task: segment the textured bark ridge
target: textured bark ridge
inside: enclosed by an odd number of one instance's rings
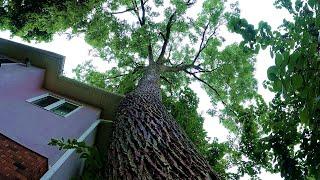
[[[160,76],[160,70],[156,67],[150,67],[145,70],[145,74],[144,75],[140,80],[136,89],[133,93],[142,95],[144,94],[150,96],[155,99],[159,99],[161,102]]]
[[[107,179],[201,179],[219,179],[212,171],[210,166],[201,155],[199,155],[191,142],[180,128],[172,117],[166,110],[161,101],[160,92],[157,77],[149,74],[151,76],[146,76],[142,78],[137,89],[133,92],[127,95],[120,104],[114,129],[112,142],[108,154],[108,167],[106,170]]]

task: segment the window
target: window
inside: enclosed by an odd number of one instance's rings
[[[51,111],[54,112],[54,113],[59,115],[64,116],[77,109],[79,107],[75,105],[67,102],[64,103],[52,109]]]
[[[43,108],[48,106],[59,101],[60,99],[50,96],[46,96],[46,97],[40,99],[33,102],[32,103],[41,107],[43,107]]]
[[[45,94],[43,95],[29,99],[26,101],[43,108],[56,114],[61,116],[66,117],[70,115],[80,108],[82,107],[66,100],[62,98],[58,97],[49,94]]]

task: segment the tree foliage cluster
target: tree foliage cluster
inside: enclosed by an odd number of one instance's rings
[[[261,166],[272,172],[280,172],[281,176],[287,179],[320,179],[320,158],[319,154],[320,136],[319,131],[320,89],[319,67],[320,63],[319,52],[320,43],[319,34],[320,27],[319,6],[319,2],[315,0],[302,1],[276,0],[274,6],[287,10],[292,17],[292,21],[284,19],[282,24],[278,29],[274,30],[265,22],[260,22],[256,29],[245,20],[238,17],[233,17],[229,22],[229,27],[235,32],[241,34],[244,40],[241,44],[245,51],[259,52],[260,48],[264,50],[270,48],[270,56],[275,59],[275,65],[270,67],[267,72],[268,78],[264,85],[268,89],[276,94],[269,106],[265,108],[268,113],[263,113],[259,116],[259,120],[255,120],[250,123],[251,131],[242,133],[246,138],[256,140],[247,144],[244,138],[242,141],[244,145],[244,152],[257,166]],[[244,122],[240,122],[241,126],[246,129],[247,124]]]

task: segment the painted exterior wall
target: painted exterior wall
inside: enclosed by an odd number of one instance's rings
[[[76,112],[65,118],[45,110],[30,103],[25,100],[50,92],[42,88],[45,74],[45,70],[33,67],[28,67],[18,64],[3,64],[0,70],[0,132],[8,137],[38,153],[48,158],[49,166],[51,166],[63,155],[63,151],[58,150],[58,148],[47,145],[51,138],[74,138],[78,139],[84,131],[88,129],[92,123],[98,119],[100,114],[100,110],[89,106],[84,106]]]

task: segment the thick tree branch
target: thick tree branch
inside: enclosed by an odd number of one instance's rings
[[[132,3],[134,7],[134,11],[138,19],[140,26],[142,24],[142,20],[141,20],[139,12],[139,8],[135,0],[132,0]]]
[[[132,1],[134,8],[135,6],[134,11],[138,19],[139,23],[141,27],[145,25],[146,23],[146,13],[145,4],[149,1],[147,0],[146,1],[140,0],[140,6],[142,13],[141,17],[140,18],[139,8],[135,0],[132,0]],[[154,62],[153,52],[150,38],[148,36],[149,42],[147,47],[148,53],[148,58],[149,64],[153,64]],[[149,36],[149,35],[150,34],[146,35]]]
[[[206,25],[202,34],[201,42],[199,48],[199,49],[196,54],[193,60],[193,64],[195,64],[197,60],[198,60],[201,53],[207,46],[209,41],[211,40],[214,35],[216,35],[217,31],[220,26],[219,24],[218,26],[214,28],[213,32],[211,33],[207,39],[208,40],[204,40],[207,38],[205,38],[207,33],[207,31],[209,28],[210,23],[209,21]]]
[[[201,82],[207,86],[212,90],[214,91],[216,95],[220,98],[220,100],[225,107],[226,109],[227,107],[229,111],[230,110],[237,118],[238,116],[238,115],[235,111],[230,108],[228,108],[228,105],[223,101],[221,96],[219,92],[211,85],[197,76],[196,75],[195,73],[190,72],[186,70],[185,71],[186,73],[192,76],[196,79]]]
[[[159,64],[163,64],[165,60],[164,56],[169,42],[171,30],[172,26],[174,22],[174,19],[176,15],[176,10],[169,18],[168,22],[166,26],[166,31],[165,35],[162,34],[164,41],[162,46],[160,55],[159,56],[157,61]]]
[[[149,42],[148,47],[148,57],[149,65],[153,64],[156,62],[154,60],[152,47],[151,42]]]
[[[164,35],[161,31],[160,34],[164,40],[161,50],[160,54],[157,60],[158,64],[162,64],[167,60],[164,57],[170,38],[171,30],[175,19],[177,15],[177,11],[175,10],[171,15],[169,18],[168,22],[166,26],[166,31]],[[197,2],[195,1],[188,0],[186,3],[187,6],[190,7]]]
[[[143,2],[143,0],[140,0],[141,7],[142,11],[141,24],[141,26],[145,25],[145,20],[146,22],[145,18],[146,20],[145,13],[145,6],[144,6],[147,1]]]
[[[196,73],[203,72],[208,72],[202,69],[198,69],[201,67],[199,65],[195,65],[197,60],[198,60],[201,53],[207,46],[208,43],[216,33],[216,32],[218,28],[217,26],[212,33],[206,39],[207,32],[209,28],[210,22],[208,22],[204,28],[204,29],[201,36],[201,41],[199,47],[199,49],[196,54],[191,64],[174,66],[171,67],[165,66],[164,70],[167,71],[172,72],[176,72],[189,69],[190,68],[195,68],[198,70],[202,70]],[[158,61],[160,61],[159,65],[160,64],[165,62],[169,59],[162,57],[161,60],[159,55]],[[166,45],[165,42],[164,45]],[[164,57],[164,54],[163,55]]]
[[[136,2],[136,0],[132,0],[132,3],[134,8],[133,8],[136,15],[138,19],[140,26],[144,26],[146,23],[146,13],[145,4],[149,1],[147,0],[146,1],[140,0],[140,8]],[[140,13],[139,11],[141,7],[141,16]]]

